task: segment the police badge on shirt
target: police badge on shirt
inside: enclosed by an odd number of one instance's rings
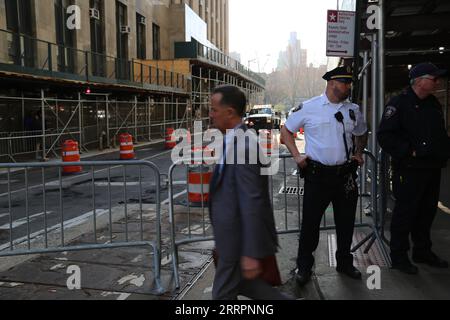
[[[393,106],[388,106],[385,111],[384,116],[385,119],[388,120],[394,116],[397,112],[397,108]]]

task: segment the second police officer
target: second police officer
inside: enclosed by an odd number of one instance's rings
[[[438,88],[439,78],[445,75],[446,70],[442,70],[430,63],[421,63],[412,69],[410,73],[411,86],[405,91],[391,100],[385,110],[378,134],[378,139],[382,149],[392,157],[393,173],[393,190],[396,201],[391,223],[391,255],[393,268],[408,274],[418,274],[418,268],[410,262],[408,252],[410,248],[409,237],[411,236],[414,245],[412,257],[414,262],[427,264],[433,267],[442,268],[448,268],[448,262],[440,258],[432,251],[431,228],[437,212],[440,193],[441,171],[445,167],[450,156],[450,142],[445,125],[443,109],[437,99],[432,94]]]
[[[354,266],[351,251],[358,197],[358,190],[355,179],[358,166],[363,164],[363,152],[367,144],[367,125],[364,120],[359,107],[348,100],[351,90],[353,79],[352,67],[339,67],[325,74],[323,78],[328,82],[325,93],[304,103],[299,110],[291,115],[282,130],[282,138],[302,172],[305,182],[303,213],[303,220],[297,262],[298,271],[296,275],[297,284],[301,286],[307,283],[311,279],[314,262],[314,253],[319,243],[321,221],[328,206],[332,202],[337,235],[337,271],[355,279],[361,279],[361,273]],[[302,156],[297,148],[293,134],[297,132],[302,128],[304,129],[306,144],[306,155]]]

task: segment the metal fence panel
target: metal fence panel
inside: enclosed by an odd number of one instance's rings
[[[0,245],[0,257],[40,254],[101,249],[148,246],[152,248],[155,283],[155,294],[162,294],[164,290],[161,283],[161,191],[160,172],[156,165],[147,161],[90,161],[71,163],[40,163],[0,164],[0,168],[6,170],[6,186],[1,186],[4,193],[0,195],[0,202],[3,207],[8,209],[8,223],[0,228],[8,233],[7,242]],[[91,211],[82,215],[69,205],[78,200],[76,190],[76,185],[88,195],[88,203],[83,196],[83,202],[91,205]],[[151,210],[150,218],[143,220],[144,207],[143,200],[144,187],[154,191],[154,198],[146,205],[146,210]],[[85,171],[82,175],[63,178],[64,167],[82,166]],[[71,238],[74,226],[81,226],[83,239],[74,242]],[[124,231],[113,230],[114,222],[124,221]],[[112,198],[119,201],[119,205],[112,206]],[[144,170],[150,171],[150,175],[143,175]],[[131,179],[127,171],[135,173]],[[68,204],[67,198],[76,197]],[[118,191],[112,191],[112,186],[117,187]],[[117,233],[117,238],[113,238],[113,232]]]

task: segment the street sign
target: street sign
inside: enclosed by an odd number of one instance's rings
[[[329,10],[327,16],[327,57],[354,57],[355,31],[355,25],[356,13],[352,11],[345,11]]]

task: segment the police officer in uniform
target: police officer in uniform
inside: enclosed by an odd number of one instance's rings
[[[314,262],[313,252],[317,249],[319,242],[321,221],[328,206],[332,202],[337,232],[337,243],[338,249],[336,255],[338,265],[337,271],[355,279],[361,279],[361,274],[354,266],[351,251],[358,197],[358,190],[355,180],[358,166],[363,164],[363,152],[367,143],[367,126],[358,106],[348,101],[353,80],[353,74],[350,67],[340,67],[325,74],[323,78],[328,82],[326,92],[321,96],[312,99],[306,102],[294,113],[290,116],[282,130],[282,138],[299,167],[305,180],[303,215],[303,220],[298,253],[296,281],[301,286],[305,284],[311,279]],[[304,128],[306,144],[306,155],[302,157],[295,143],[293,133],[298,132],[300,128]]]
[[[404,92],[391,100],[386,108],[379,128],[378,139],[382,149],[392,157],[393,173],[393,189],[396,203],[391,222],[391,256],[394,268],[408,274],[418,274],[418,268],[411,263],[408,254],[410,247],[409,238],[410,234],[414,245],[412,258],[415,263],[424,263],[436,268],[448,268],[448,263],[432,252],[432,244],[430,236],[430,230],[437,211],[440,192],[441,169],[445,167],[450,156],[450,140],[446,130],[442,107],[436,98],[431,94],[437,89],[439,78],[447,72],[430,63],[422,63],[413,68],[410,73],[411,86]]]

